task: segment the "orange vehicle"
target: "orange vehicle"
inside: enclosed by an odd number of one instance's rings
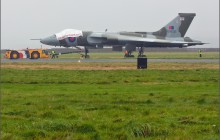
[[[47,50],[43,49],[28,49],[24,50],[7,50],[5,54],[5,58],[12,59],[27,58],[32,59],[45,58],[49,58],[49,55]]]

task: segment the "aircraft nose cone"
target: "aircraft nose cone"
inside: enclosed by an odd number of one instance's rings
[[[49,45],[51,41],[50,37],[45,37],[47,38],[43,38],[39,41],[44,44]]]
[[[43,44],[55,46],[59,46],[59,42],[54,34],[53,36],[50,36],[42,39],[39,41]]]
[[[43,44],[45,44],[45,38],[43,39],[42,39],[39,41]]]

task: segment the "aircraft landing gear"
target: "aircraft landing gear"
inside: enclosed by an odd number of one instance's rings
[[[130,50],[126,50],[125,53],[124,57],[126,57],[124,58],[134,57],[134,55],[132,55],[132,51]]]
[[[85,48],[84,46],[85,50],[84,48],[85,52],[84,50],[85,54],[81,54],[81,57],[84,58],[90,58],[89,54],[88,56],[89,51],[86,46]]]
[[[138,49],[139,49],[138,57],[146,57],[146,55],[144,55],[144,52],[143,47],[139,47]]]

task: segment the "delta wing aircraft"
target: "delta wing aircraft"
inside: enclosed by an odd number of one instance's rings
[[[130,56],[132,51],[136,50],[136,47],[143,50],[142,47],[185,47],[197,45],[201,45],[206,44],[199,41],[195,40],[185,36],[186,33],[192,21],[196,15],[195,13],[179,13],[177,17],[170,22],[159,30],[155,32],[128,32],[124,31],[120,32],[107,32],[107,30],[104,32],[100,32],[84,31],[73,29],[66,29],[60,32],[48,37],[40,39],[40,42],[47,45],[56,46],[70,47],[85,46],[85,58],[88,52],[88,48],[103,48],[103,46],[112,46],[114,50],[114,48],[121,48],[125,46],[126,51],[130,52],[129,54]]]

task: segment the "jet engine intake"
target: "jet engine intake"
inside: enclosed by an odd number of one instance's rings
[[[183,44],[183,47],[188,47],[188,44]]]

